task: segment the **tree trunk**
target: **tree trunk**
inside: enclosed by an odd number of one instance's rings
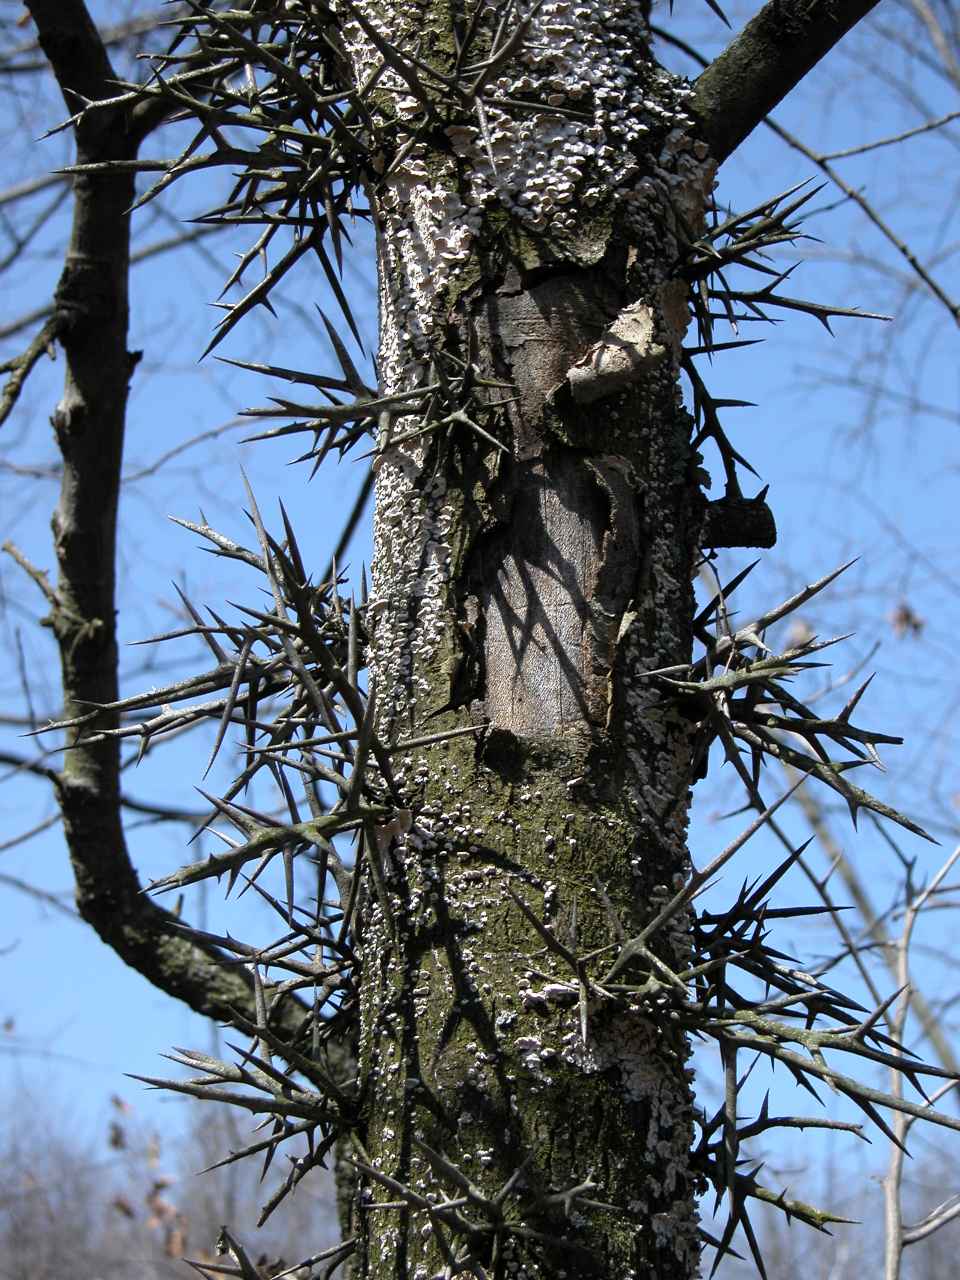
[[[440,100],[403,71],[380,82],[396,128],[381,135],[383,177],[370,194],[380,232],[381,386],[387,394],[436,384],[432,415],[386,422],[379,444],[373,589],[367,614],[381,739],[474,728],[407,758],[397,781],[410,800],[409,818],[368,833],[360,1080],[364,1099],[359,1222],[362,1276],[426,1278],[453,1264],[516,1276],[689,1277],[699,1258],[688,1045],[681,1034],[620,999],[585,998],[578,974],[603,975],[618,939],[636,934],[687,873],[686,812],[693,767],[692,726],[661,700],[645,673],[690,658],[693,572],[704,504],[678,384],[678,351],[687,316],[685,287],[675,279],[679,229],[697,230],[714,171],[683,110],[690,90],[645,59],[645,16],[635,3],[556,3],[543,4],[512,52],[482,19],[467,61],[493,66],[475,101]],[[383,40],[432,64],[455,63],[454,18],[438,0],[426,5],[359,4],[364,22],[345,22],[345,42],[359,72]],[[450,122],[431,136],[407,128],[422,89]],[[672,967],[687,949],[682,930],[659,945]],[[580,970],[577,959],[610,947]]]

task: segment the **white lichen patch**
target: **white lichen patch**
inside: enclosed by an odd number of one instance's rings
[[[548,0],[538,11],[513,63],[493,82],[485,86],[487,129],[486,154],[476,155],[480,138],[472,138],[476,195],[482,199],[485,189],[495,191],[503,204],[531,229],[576,232],[583,211],[602,204],[641,203],[648,189],[643,183],[665,158],[674,171],[673,155],[648,155],[650,135],[662,135],[666,123],[687,124],[681,108],[687,91],[677,82],[638,56],[649,36],[640,5],[630,0],[608,3],[597,0]],[[549,110],[524,112],[514,104],[525,100],[544,104]]]
[[[426,60],[441,76],[452,71],[449,9],[419,0],[357,0],[368,31],[347,12],[340,15],[343,41],[360,86],[377,70],[376,94],[366,102],[383,140],[370,190],[378,225],[381,312],[380,383],[384,392],[407,392],[430,378],[430,357],[441,344],[461,287],[476,275],[479,238],[495,224],[533,233],[552,261],[585,264],[599,260],[612,233],[630,240],[653,306],[643,304],[620,319],[630,333],[614,332],[588,369],[581,400],[602,395],[625,376],[621,364],[647,366],[664,352],[659,291],[673,255],[668,227],[675,207],[695,226],[714,175],[711,161],[690,136],[689,86],[643,57],[649,35],[638,0],[547,0],[537,8],[518,5],[517,22],[529,20],[524,34],[482,84],[475,71],[447,90],[414,62]],[[450,519],[444,495],[421,487],[428,440],[422,437],[390,447],[378,459],[372,622],[374,679],[388,712],[416,724],[426,689],[424,674],[449,628]],[[473,58],[483,62],[501,22],[502,4],[481,0]],[[382,53],[382,41],[412,62],[406,76]],[[446,115],[443,145],[433,122]],[[400,435],[418,422],[412,415],[401,420]]]
[[[399,155],[385,155],[379,166],[384,175],[375,192],[381,224],[381,270],[386,289],[384,323],[402,336],[396,364],[382,351],[381,374],[387,387],[399,386],[411,359],[428,350],[451,286],[466,265],[484,218],[497,206],[532,232],[549,232],[557,254],[581,261],[591,253],[583,243],[585,212],[603,207],[608,223],[618,217],[639,244],[654,237],[664,258],[662,215],[671,203],[696,225],[715,170],[702,145],[691,140],[684,107],[691,93],[689,85],[643,58],[650,35],[637,0],[546,0],[534,13],[510,57],[481,85],[474,74],[449,90],[421,74],[425,94],[433,94],[432,109],[449,112],[448,153],[398,130]],[[428,24],[447,21],[446,9],[402,0],[360,0],[357,9],[402,60],[408,51],[422,50],[426,33],[438,49],[450,46],[450,33]],[[378,81],[385,127],[414,126],[423,109],[403,75],[388,62]],[[343,39],[361,85],[385,57],[359,23],[343,14]],[[478,51],[487,51],[502,17],[502,5],[489,0],[480,6]],[[516,21],[524,21],[524,5],[519,5]]]
[[[467,207],[459,195],[453,162],[436,157],[423,145],[415,147],[400,167],[383,181],[379,201],[382,219],[382,275],[389,289],[388,316],[384,317],[397,334],[403,335],[403,361],[428,354],[436,337],[436,325],[443,308],[447,290],[457,271],[465,265],[482,216],[480,209]],[[389,385],[394,386],[401,370],[385,367],[382,372]]]
[[[562,1061],[590,1075],[616,1068],[621,1091],[628,1102],[637,1106],[646,1117],[646,1131],[641,1149],[635,1155],[649,1171],[644,1178],[650,1198],[631,1202],[632,1211],[649,1218],[660,1249],[667,1248],[679,1259],[695,1260],[699,1253],[698,1224],[689,1182],[689,1146],[691,1138],[691,1104],[688,1090],[664,1061],[665,1048],[656,1026],[635,1012],[628,1012],[598,1023],[585,1046],[577,1029],[571,1028],[563,1039]],[[670,1207],[651,1213],[651,1209],[666,1202]]]
[[[445,491],[441,479],[425,486],[418,482],[414,461],[402,453],[386,458],[377,475],[377,499],[374,525],[375,575],[366,613],[373,637],[370,655],[371,681],[377,692],[380,715],[389,724],[402,712],[408,720],[416,716],[419,699],[430,688],[423,672],[437,650],[445,632],[450,553],[448,537],[450,513],[443,500]]]

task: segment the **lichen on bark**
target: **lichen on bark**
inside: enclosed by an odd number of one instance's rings
[[[479,7],[474,59],[497,64],[472,98],[422,76],[423,101],[396,70],[383,72],[378,167],[369,191],[378,229],[381,315],[380,380],[386,393],[457,381],[461,399],[429,418],[384,421],[379,444],[373,585],[367,612],[371,672],[383,740],[432,725],[477,729],[405,760],[396,777],[412,821],[368,845],[375,864],[362,909],[363,978],[360,1083],[364,1120],[360,1215],[369,1215],[359,1273],[424,1280],[458,1257],[513,1276],[688,1277],[697,1271],[696,1175],[690,1166],[692,1106],[686,1042],[670,1025],[629,1002],[580,998],[575,978],[544,945],[544,928],[582,957],[641,927],[686,873],[686,816],[692,727],[658,701],[645,672],[689,658],[692,576],[702,504],[678,382],[678,228],[698,225],[714,171],[683,110],[690,89],[647,59],[644,5],[556,0],[534,8],[519,40],[499,57],[496,5]],[[378,39],[448,74],[458,6],[359,2],[363,23],[344,15],[345,45],[360,77],[378,56]],[[611,346],[636,347],[595,395],[574,394],[569,374]],[[459,1232],[422,1210],[392,1209],[398,1186],[427,1205],[459,1196],[464,1178],[477,1192],[464,1198]],[[458,661],[471,675],[453,688]]]

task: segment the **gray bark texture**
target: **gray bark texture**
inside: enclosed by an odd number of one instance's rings
[[[670,271],[679,259],[679,224],[698,226],[715,169],[684,108],[691,90],[645,59],[644,18],[634,3],[542,5],[517,56],[490,82],[482,127],[473,115],[447,131],[449,146],[385,154],[386,179],[371,193],[381,236],[381,390],[392,394],[469,366],[474,387],[447,430],[395,445],[384,438],[378,462],[371,665],[382,741],[426,727],[478,729],[409,758],[396,781],[411,798],[410,820],[378,831],[361,935],[364,967],[360,1075],[366,1153],[359,1201],[360,1275],[426,1280],[456,1257],[517,1276],[691,1277],[699,1257],[688,1044],[680,1033],[621,1002],[581,1001],[576,974],[545,942],[543,930],[578,957],[635,934],[684,879],[693,728],[654,692],[646,672],[690,659],[691,584],[704,506],[678,383],[679,344],[686,321],[685,288]],[[401,49],[417,34],[425,59],[454,42],[446,6],[361,6],[368,23]],[[461,1237],[444,1222],[393,1207],[398,1184],[430,1201],[461,1196],[465,1178],[497,1211],[466,1199]],[[571,109],[572,117],[510,112],[495,103],[523,95]],[[359,68],[371,56],[368,31],[346,22],[344,35]],[[663,944],[673,965],[684,953],[683,931]]]

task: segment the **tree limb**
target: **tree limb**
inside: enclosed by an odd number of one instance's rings
[[[695,81],[692,112],[702,135],[721,164],[843,36],[876,6],[879,0],[771,0]]]
[[[53,523],[59,575],[48,619],[60,648],[66,718],[118,699],[115,615],[115,552],[117,507],[129,380],[139,356],[127,350],[130,208],[135,198],[134,175],[128,169],[75,177],[73,224],[64,270],[55,295],[53,312],[66,364],[64,392],[52,420],[63,460],[62,487]],[[219,948],[187,938],[178,918],[145,897],[127,851],[121,815],[119,742],[109,737],[90,744],[72,732],[63,770],[53,776],[76,882],[76,901],[81,915],[119,956],[159,988],[206,1016],[230,1023],[238,1012],[246,1024],[257,1020],[253,976],[244,968],[227,964]],[[116,96],[116,79],[107,51],[82,0],[26,0],[40,39],[71,113],[80,105],[77,95],[91,102]],[[87,164],[135,157],[138,142],[117,114],[126,108],[109,107],[84,115],[75,128],[78,162]],[[290,1040],[300,1029],[304,1007],[290,995],[274,1011],[270,1024]],[[112,727],[111,715],[103,713],[101,727]]]
[[[44,353],[53,355],[54,342],[56,334],[56,320],[49,318],[27,347],[20,355],[0,365],[0,373],[5,373],[9,375],[0,395],[0,427],[6,421],[16,404],[25,383],[33,369]]]
[[[116,75],[112,67],[107,50],[83,0],[26,0],[26,5],[36,25],[39,43],[55,75],[67,106],[72,115],[78,108],[77,94],[89,100],[95,100],[116,94]]]

